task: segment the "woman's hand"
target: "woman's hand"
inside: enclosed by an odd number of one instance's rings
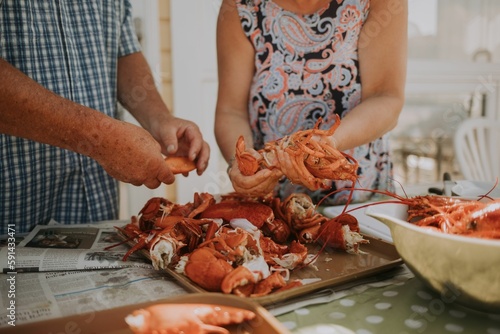
[[[247,176],[243,175],[239,169],[237,164],[235,162],[228,170],[228,174],[231,180],[233,187],[236,192],[251,196],[265,196],[269,194],[273,191],[283,174],[279,169],[263,169],[254,174],[255,175]]]

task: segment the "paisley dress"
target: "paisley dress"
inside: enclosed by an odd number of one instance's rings
[[[235,0],[244,32],[254,47],[255,53],[255,72],[251,86],[248,108],[255,149],[261,149],[266,142],[278,139],[301,130],[312,128],[320,117],[324,119],[321,128],[326,129],[331,127],[335,121],[334,115],[338,114],[341,118],[361,102],[361,85],[357,46],[361,29],[369,13],[370,0],[333,0],[315,13],[302,15],[284,9],[271,0]],[[392,165],[389,154],[388,135],[346,152],[354,157],[359,163],[357,187],[393,191],[392,172]],[[283,198],[294,192],[306,192],[316,203],[334,190],[351,185],[351,181],[333,181],[331,189],[322,189],[312,192],[305,187],[291,184],[288,180],[282,179],[275,194]],[[342,191],[326,198],[323,203],[327,205],[344,204],[350,192]],[[368,200],[373,194],[365,191],[355,191],[353,201],[359,202]]]

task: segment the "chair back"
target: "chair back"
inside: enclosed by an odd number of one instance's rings
[[[488,181],[495,182],[500,176],[500,121],[486,118],[471,118],[463,121],[459,126],[454,136],[454,144],[456,157],[461,171],[466,180],[483,181]]]

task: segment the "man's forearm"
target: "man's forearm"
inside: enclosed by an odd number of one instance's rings
[[[48,90],[0,58],[0,71],[2,78],[0,82],[0,132],[6,134],[24,138],[59,147],[91,156],[99,139],[95,136],[101,136],[100,132],[104,128],[109,129],[114,120],[100,112],[73,102],[58,95]]]
[[[120,57],[118,61],[118,99],[123,106],[134,116],[143,127],[151,131],[153,126],[150,120],[158,121],[159,117],[172,117],[157,88],[149,66],[141,51],[126,56]]]

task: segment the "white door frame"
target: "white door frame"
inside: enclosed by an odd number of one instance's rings
[[[216,46],[216,26],[217,16],[221,0],[171,0],[172,61],[173,101],[173,111],[176,116],[188,119],[197,123],[210,146],[211,152],[209,166],[203,175],[199,176],[192,172],[188,178],[181,177],[176,180],[177,198],[178,203],[186,203],[192,201],[194,192],[208,192],[212,194],[225,193],[233,189],[225,170],[227,166],[217,146],[214,134],[214,118],[218,84],[217,79]]]
[[[160,76],[161,62],[161,53],[159,40],[160,36],[158,8],[158,0],[151,0],[145,1],[135,0],[131,0],[133,17],[140,20],[139,29],[137,33],[141,35],[141,44],[143,53],[151,69],[156,82],[159,88],[161,84]],[[120,206],[119,219],[129,219],[133,215],[137,215],[149,199],[153,197],[165,197],[166,191],[165,186],[161,186],[156,189],[150,189],[145,186],[138,187],[131,184],[120,183]],[[138,123],[130,113],[124,112],[122,118],[125,121],[138,125]]]

